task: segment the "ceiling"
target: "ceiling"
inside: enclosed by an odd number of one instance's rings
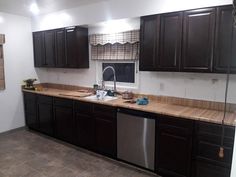
[[[96,2],[105,1],[103,0],[0,0],[0,12],[4,12],[18,15],[27,16],[29,17],[34,15],[30,12],[30,5],[35,2],[36,2],[38,6],[40,11],[39,14],[44,14],[62,10],[72,8],[76,6],[79,6],[91,4]]]

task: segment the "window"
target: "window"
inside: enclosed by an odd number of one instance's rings
[[[131,83],[135,83],[135,64],[133,63],[103,63],[102,66],[103,71],[107,66],[111,66],[115,69],[116,75],[116,81],[119,82]],[[113,74],[112,70],[106,70],[103,75],[104,81],[113,81]]]

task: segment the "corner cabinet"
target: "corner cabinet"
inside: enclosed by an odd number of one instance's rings
[[[44,67],[46,64],[45,60],[44,41],[44,33],[42,32],[34,32],[33,35],[33,41],[34,57],[34,63],[35,67]]]
[[[78,27],[74,27],[51,30],[38,32],[34,32],[33,35],[34,55],[35,67],[39,67],[62,68],[88,68],[89,66],[88,33],[88,29],[86,28],[80,27],[76,26]]]
[[[25,116],[26,126],[27,126],[32,129],[37,130],[39,130],[39,123],[37,115],[37,95],[32,93],[24,93],[24,104]]]

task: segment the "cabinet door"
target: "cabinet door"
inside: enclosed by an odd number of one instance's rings
[[[71,100],[56,98],[54,100],[54,106],[55,130],[55,136],[60,139],[66,141],[70,143],[74,143],[75,136],[74,133],[74,126],[73,107],[73,101]]]
[[[87,148],[92,150],[95,149],[94,146],[94,132],[95,128],[94,123],[94,119],[92,115],[93,109],[92,105],[91,103],[81,102],[76,102],[75,106],[76,120],[76,134],[77,138],[76,142],[79,146]]]
[[[196,168],[194,172],[194,173],[193,177],[230,177],[230,169],[224,167],[212,165],[210,163],[206,163],[199,161],[198,160],[195,164]]]
[[[233,21],[232,12],[233,8],[230,4],[230,6],[226,6],[220,7],[217,8],[217,12],[216,33],[216,42],[215,49],[214,68],[214,72],[223,72],[223,73],[227,72],[228,62],[231,62],[231,71],[236,74],[236,30],[233,26]],[[233,56],[232,54],[233,51]]]
[[[94,124],[94,120],[91,116],[77,113],[76,116],[76,125],[77,139],[77,143],[79,146],[87,148],[92,150],[95,149],[94,146],[94,131],[95,127]]]
[[[89,48],[88,39],[88,30],[87,28],[77,27],[76,30],[76,35],[77,43],[78,49],[77,47],[78,53],[78,68],[89,68],[89,51],[88,46]]]
[[[65,42],[65,29],[59,29],[55,31],[55,46],[56,62],[56,67],[57,67],[61,68],[66,67],[66,59]]]
[[[157,70],[157,61],[159,45],[159,41],[160,23],[160,15],[155,15],[151,16],[141,17],[141,30],[140,49],[140,56],[139,67],[141,71],[153,71]]]
[[[173,118],[165,117],[160,119],[160,120],[157,132],[158,132],[157,139],[157,152],[156,156],[157,162],[157,170],[158,174],[165,176],[180,177],[190,177],[191,162],[192,144],[192,137],[193,121],[184,121]]]
[[[184,12],[183,46],[183,53],[181,67],[181,71],[200,72],[212,72],[213,52],[214,45],[215,17],[215,8],[205,8],[207,9],[202,9],[187,11]]]
[[[66,66],[69,68],[74,68],[78,67],[78,53],[76,34],[76,27],[71,27],[66,29],[66,56],[67,54]]]
[[[114,137],[114,133],[115,127],[113,121],[105,120],[101,118],[95,118],[95,138],[96,150],[100,153],[110,156],[115,157],[116,152],[115,149],[116,149],[115,142],[116,138]]]
[[[52,67],[55,66],[55,32],[52,30],[48,31],[45,31],[44,34],[45,56],[45,63],[46,61],[45,65],[48,67]]]
[[[179,12],[177,13],[173,13],[165,14],[161,15],[161,23],[160,44],[160,56],[158,62],[158,70],[163,71],[179,71],[179,67],[181,56],[181,50],[182,32],[183,13]]]
[[[37,117],[37,98],[35,94],[31,93],[24,93],[24,100],[25,116],[26,124],[29,128],[37,130],[39,129],[39,123]]]
[[[95,118],[95,143],[96,151],[102,154],[107,155],[112,157],[116,157],[116,148],[117,144],[116,132],[116,110],[112,107],[100,105],[94,105],[94,113],[93,117]]]
[[[34,56],[34,63],[35,67],[41,67],[45,65],[46,64],[45,61],[45,56],[44,39],[44,33],[42,32],[37,32],[33,33],[33,40]]]
[[[53,136],[53,111],[52,102],[52,98],[47,96],[40,96],[42,95],[38,96],[38,115],[40,131],[48,135]]]

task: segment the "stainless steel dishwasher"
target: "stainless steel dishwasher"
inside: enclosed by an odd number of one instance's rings
[[[155,119],[153,119],[147,114],[143,112],[125,109],[118,109],[117,118],[117,155],[118,159],[140,166],[154,171],[155,149]]]

